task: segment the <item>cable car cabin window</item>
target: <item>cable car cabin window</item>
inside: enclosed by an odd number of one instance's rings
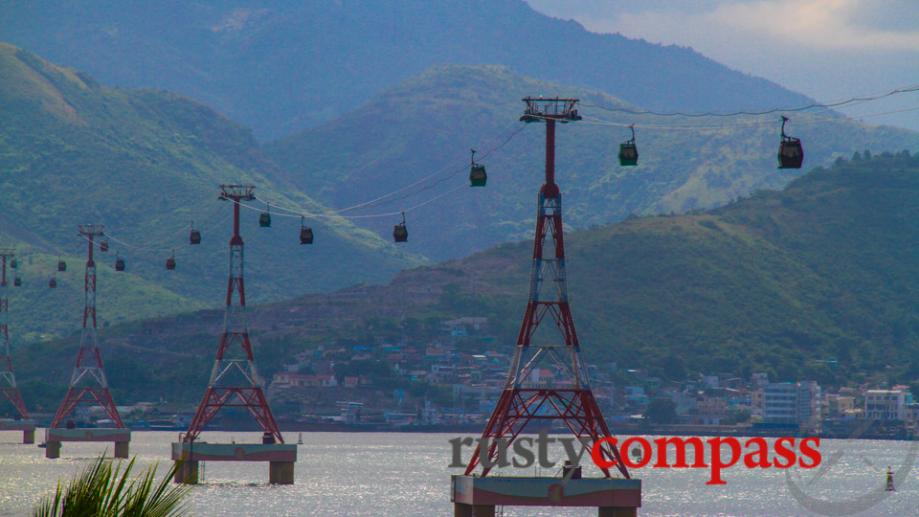
[[[201,235],[199,231],[194,229],[190,231],[189,240],[190,244],[193,245],[197,245],[201,243]]]
[[[487,176],[485,168],[483,165],[471,165],[469,180],[470,178],[470,185],[473,187],[482,187],[486,186],[487,180]]]
[[[312,244],[314,239],[312,228],[306,227],[305,228],[301,228],[300,233],[300,237],[299,235],[301,245]]]
[[[61,272],[65,272],[67,269],[67,265],[65,261],[59,261],[57,267],[58,271]]]
[[[403,224],[398,224],[394,226],[393,234],[394,242],[406,242],[407,240],[408,234],[406,226]]]
[[[638,162],[638,154],[637,147],[634,143],[627,142],[620,144],[619,157],[620,166],[636,166]]]
[[[800,169],[803,163],[804,155],[803,148],[799,139],[791,137],[786,137],[781,141],[778,157],[780,169]]]

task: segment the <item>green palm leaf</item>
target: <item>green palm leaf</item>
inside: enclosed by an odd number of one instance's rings
[[[185,498],[189,487],[181,486],[171,487],[171,480],[177,468],[177,463],[160,481],[156,482],[156,465],[152,466],[135,479],[131,475],[136,458],[125,464],[113,465],[112,461],[104,455],[69,482],[66,487],[59,482],[53,495],[46,497],[33,511],[34,517],[178,517],[186,514]]]

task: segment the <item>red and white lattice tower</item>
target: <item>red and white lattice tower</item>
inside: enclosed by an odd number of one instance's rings
[[[526,109],[521,121],[546,123],[545,162],[545,183],[539,191],[529,297],[517,340],[515,353],[503,391],[482,435],[479,447],[486,443],[488,456],[477,448],[468,462],[465,474],[471,476],[480,465],[482,476],[486,476],[498,459],[500,441],[509,447],[530,422],[562,423],[583,443],[590,446],[610,433],[590,387],[588,372],[580,358],[580,346],[568,302],[563,233],[561,194],[555,180],[555,124],[580,120],[577,110],[577,99],[524,98]],[[561,335],[561,343],[534,343],[534,338],[547,315]],[[534,373],[548,360],[566,376],[556,375],[557,380],[547,384],[534,379]],[[607,459],[614,460],[623,477],[631,477],[622,462],[617,449],[604,441],[602,450]],[[488,457],[487,465],[480,461],[481,457]],[[604,475],[610,477],[609,469],[603,469]],[[541,331],[537,342],[545,339]],[[543,293],[543,287],[548,287],[549,293]]]
[[[79,226],[79,233],[87,242],[87,257],[84,280],[84,309],[80,345],[68,390],[51,423],[50,428],[58,428],[67,425],[67,420],[79,405],[99,405],[117,428],[125,428],[111,395],[97,339],[96,287],[96,269],[94,259],[95,239],[104,235],[102,225],[85,224]]]
[[[221,185],[219,199],[233,202],[233,234],[229,243],[229,276],[226,294],[226,306],[224,330],[220,338],[214,363],[206,391],[183,441],[191,442],[197,438],[211,419],[224,407],[235,407],[247,409],[266,434],[270,434],[276,443],[284,443],[277,424],[268,405],[263,389],[263,383],[257,372],[248,330],[245,307],[244,264],[244,245],[240,233],[240,202],[255,200],[253,185]]]
[[[29,415],[17,385],[13,367],[9,334],[9,298],[8,294],[9,284],[7,277],[7,266],[15,257],[13,249],[1,249],[0,254],[0,338],[2,342],[0,352],[0,390],[7,400],[12,404],[23,419],[28,419]]]

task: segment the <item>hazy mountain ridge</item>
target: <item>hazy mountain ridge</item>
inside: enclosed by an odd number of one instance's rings
[[[651,109],[703,111],[797,105],[809,100],[772,82],[734,71],[687,48],[659,45],[620,36],[591,33],[575,22],[554,19],[534,11],[522,0],[462,0],[426,1],[346,0],[334,2],[221,2],[202,0],[193,3],[171,0],[153,3],[119,3],[116,8],[102,9],[97,2],[46,0],[8,4],[6,17],[0,19],[0,38],[86,71],[105,82],[121,86],[165,88],[199,99],[254,129],[261,138],[275,139],[339,116],[407,78],[437,64],[501,63],[524,75],[613,92],[628,101]]]

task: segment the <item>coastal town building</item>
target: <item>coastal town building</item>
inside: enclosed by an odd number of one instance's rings
[[[891,389],[875,389],[867,390],[865,394],[865,419],[884,421],[905,421],[908,419],[907,410],[907,406],[913,403],[912,397],[908,390],[905,386],[896,386]]]

